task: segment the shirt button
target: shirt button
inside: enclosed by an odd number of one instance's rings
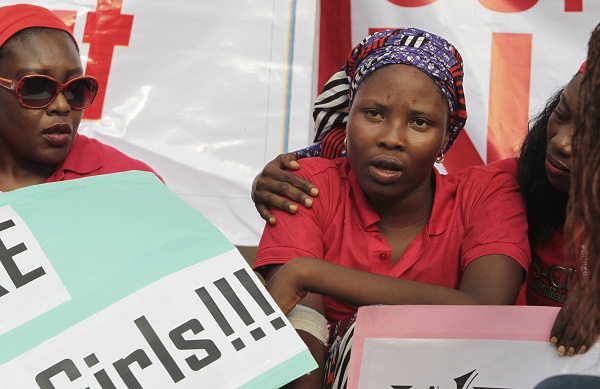
[[[379,255],[379,257],[381,260],[385,260],[387,258],[387,254],[385,252],[381,252]]]

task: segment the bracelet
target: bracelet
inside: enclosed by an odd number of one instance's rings
[[[319,340],[319,342],[326,346],[327,345],[328,331],[328,323],[325,317],[315,310],[311,308],[301,305],[298,305],[286,316],[295,329],[304,331],[310,334]]]

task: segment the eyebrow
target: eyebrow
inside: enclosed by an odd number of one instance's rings
[[[20,68],[22,69],[18,69],[17,74],[25,74],[23,75],[36,74],[49,75],[49,69],[39,68]],[[72,69],[67,69],[64,76],[69,77],[75,75],[79,73],[84,74],[83,69],[79,68],[70,68]]]

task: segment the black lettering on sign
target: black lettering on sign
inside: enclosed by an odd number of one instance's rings
[[[214,342],[209,339],[197,339],[189,340],[184,338],[182,335],[188,331],[192,331],[194,335],[201,332],[205,329],[197,319],[192,319],[175,328],[169,332],[169,336],[174,345],[180,350],[206,350],[207,356],[199,360],[195,354],[184,359],[192,370],[197,371],[216,361],[221,357],[221,353]]]
[[[107,373],[104,369],[102,369],[95,373],[94,372],[94,376],[100,385],[101,389],[117,389],[116,387],[109,377]],[[93,353],[84,358],[84,362],[85,362],[87,366],[91,368],[99,363],[99,361],[96,355]]]
[[[240,269],[234,273],[236,277],[257,303],[261,309],[262,309],[266,316],[272,315],[275,311],[268,301],[261,292],[253,280],[251,275],[244,269]],[[284,327],[285,323],[279,316],[271,320],[271,325],[277,330]]]
[[[214,284],[247,327],[255,324],[255,321],[229,283],[224,277],[215,281]],[[256,285],[250,274],[245,269],[241,269],[233,273],[237,279],[266,315],[269,316],[275,313],[274,307],[272,307]],[[234,335],[234,331],[229,322],[208,291],[204,286],[196,290],[196,293],[203,302],[223,332],[228,337]],[[256,327],[249,331],[255,341],[257,341],[267,336],[262,328]],[[238,352],[247,346],[238,335],[230,342]],[[271,320],[271,325],[277,330],[284,327],[285,323],[281,317],[276,317]]]
[[[27,273],[22,274],[14,259],[15,256],[26,251],[28,247],[23,243],[19,243],[19,244],[8,249],[0,238],[0,262],[3,266],[16,288],[19,288],[40,277],[46,274],[43,268],[39,267]],[[14,220],[7,220],[0,223],[0,232],[15,226]],[[0,287],[0,297],[8,293],[8,291],[4,288]]]
[[[136,325],[152,349],[175,383],[176,383],[185,378],[184,374],[178,366],[173,358],[169,353],[165,346],[144,315],[133,321]]]
[[[137,349],[124,358],[122,358],[114,362],[113,365],[128,389],[144,389],[131,370],[129,366],[136,362],[143,369],[144,369],[152,364],[147,354],[141,349]]]
[[[37,375],[35,379],[40,389],[57,389],[52,383],[50,379],[62,373],[66,374],[70,381],[72,382],[81,376],[81,374],[71,359],[65,359],[51,366]]]

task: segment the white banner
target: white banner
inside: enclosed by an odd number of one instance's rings
[[[223,2],[187,0],[173,2],[152,0],[35,0],[31,2],[55,10],[73,25],[87,73],[100,79],[101,92],[95,104],[86,111],[80,132],[99,139],[153,166],[170,188],[210,219],[236,245],[257,245],[264,224],[250,198],[251,183],[266,162],[279,153],[307,146],[312,138],[311,104],[327,55],[339,48],[344,54],[335,58],[327,77],[341,67],[350,48],[374,29],[414,26],[439,34],[457,46],[465,61],[465,90],[469,118],[464,136],[453,146],[441,170],[453,170],[472,163],[483,163],[512,154],[526,131],[528,117],[539,110],[552,92],[567,82],[585,57],[590,33],[600,19],[600,2],[591,0],[288,0],[231,0]],[[318,19],[326,18],[319,37]],[[319,10],[327,4],[327,13],[319,15]],[[0,4],[14,3],[0,0]]]

